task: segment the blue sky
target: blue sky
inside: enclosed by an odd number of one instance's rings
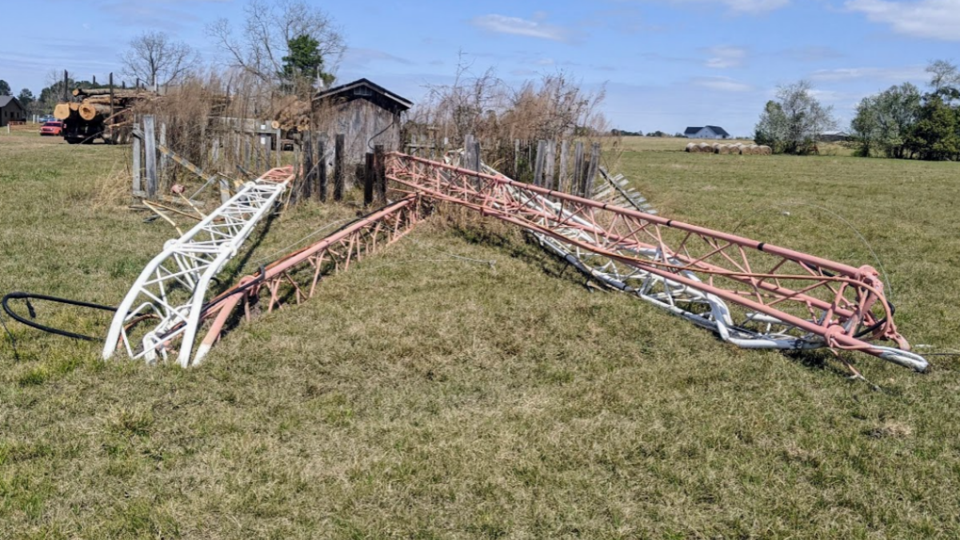
[[[348,2],[307,0],[325,10],[341,26],[349,47],[336,72],[341,83],[361,76],[369,78],[416,102],[426,93],[425,85],[449,83],[456,70],[460,50],[477,75],[491,67],[505,82],[514,83],[561,70],[591,90],[606,85],[605,112],[613,127],[632,130],[677,132],[689,125],[718,124],[736,135],[750,135],[766,100],[773,96],[777,86],[808,78],[824,104],[832,105],[845,128],[855,105],[862,97],[907,80],[923,86],[928,78],[923,67],[933,59],[960,61],[960,0],[555,0],[551,2],[490,0],[481,2],[352,0]],[[245,0],[86,0],[34,0],[30,2],[1,0],[0,78],[7,80],[16,93],[25,86],[37,93],[50,82],[51,72],[67,68],[85,80],[94,75],[103,82],[110,71],[120,72],[118,47],[145,30],[161,30],[198,48],[206,61],[217,60],[218,52],[204,32],[205,26],[221,16],[239,22]]]

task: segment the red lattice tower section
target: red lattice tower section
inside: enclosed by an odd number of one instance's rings
[[[909,351],[909,344],[898,332],[878,274],[871,266],[855,267],[762,242],[518,182],[489,169],[479,172],[398,153],[387,155],[386,174],[394,190],[433,201],[455,204],[518,226],[534,234],[544,246],[601,281],[643,299],[717,333],[723,339],[747,348],[796,349],[825,348],[864,352],[921,372],[927,368],[927,360]]]

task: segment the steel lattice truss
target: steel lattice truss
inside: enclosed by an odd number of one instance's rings
[[[348,270],[352,263],[402,238],[420,221],[421,206],[418,196],[407,196],[349,224],[318,242],[289,254],[267,265],[258,273],[241,279],[237,285],[222,293],[210,303],[210,308],[204,313],[203,318],[213,320],[206,336],[197,351],[193,364],[199,363],[220,337],[227,323],[239,304],[243,303],[245,316],[249,319],[264,307],[260,297],[266,297],[266,308],[268,313],[291,301],[298,304],[312,297],[319,282],[326,276]]]
[[[543,245],[589,275],[717,333],[723,339],[745,348],[804,349],[824,347],[864,352],[918,371],[926,370],[927,360],[910,352],[908,343],[897,331],[877,272],[869,265],[858,268],[757,241],[514,181],[489,169],[481,173],[394,152],[387,157],[387,177],[403,191],[432,200],[457,204],[521,227],[533,233]],[[880,345],[884,341],[893,342],[895,347]]]
[[[120,348],[131,358],[155,361],[158,351],[165,359],[172,339],[182,337],[178,360],[183,367],[188,364],[210,282],[237,252],[261,219],[269,213],[294,176],[292,167],[272,169],[252,182],[248,183],[233,196],[180,238],[166,242],[163,252],[148,263],[120,305],[110,327],[103,353],[105,359],[109,358]]]

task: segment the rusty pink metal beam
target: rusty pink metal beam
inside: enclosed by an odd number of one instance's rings
[[[228,321],[242,302],[244,309],[244,316],[249,320],[261,308],[261,295],[266,298],[267,313],[282,308],[290,297],[298,304],[313,297],[319,282],[326,276],[348,270],[352,263],[395,242],[407,234],[420,220],[421,203],[418,195],[409,195],[353,222],[316,243],[286,255],[264,267],[263,271],[243,278],[234,286],[219,295],[209,303],[203,318],[212,322],[196,353],[194,364],[199,363],[220,338]]]
[[[419,194],[427,199],[457,204],[527,229],[546,246],[588,273],[619,289],[629,291],[701,326],[713,329],[724,339],[744,347],[790,349],[824,347],[861,351],[919,371],[926,370],[927,360],[910,352],[908,342],[898,333],[877,272],[871,266],[856,267],[763,242],[514,181],[492,171],[485,173],[397,153],[388,155],[387,176],[399,191]],[[893,341],[897,347],[882,346],[872,341]]]

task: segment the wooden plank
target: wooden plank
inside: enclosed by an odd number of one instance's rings
[[[545,159],[545,151],[546,141],[542,140],[538,140],[534,170],[533,184],[537,186],[543,186],[543,170]]]
[[[552,140],[546,142],[546,160],[544,168],[544,173],[545,177],[543,186],[549,189],[556,189],[554,173],[555,167],[555,160],[556,142]]]
[[[514,161],[512,174],[512,178],[516,180],[519,178],[519,167],[520,145],[520,140],[515,138],[514,145]]]
[[[578,141],[575,146],[573,172],[573,178],[570,186],[569,193],[574,194],[578,194],[582,193],[582,185],[584,161],[584,146],[582,141]]]
[[[327,198],[327,165],[325,147],[325,141],[319,138],[318,134],[314,133],[314,138],[316,142],[316,158],[318,163],[317,180],[317,196],[320,202],[326,202]]]
[[[132,165],[132,188],[133,192],[138,192],[142,191],[141,180],[141,171],[142,165],[141,161],[142,153],[142,144],[143,132],[136,126],[133,131],[133,141],[132,156],[133,160]]]
[[[219,166],[220,156],[220,138],[215,136],[211,144],[211,151],[209,157],[209,161],[207,165],[208,169],[215,170],[222,170]]]
[[[376,181],[375,158],[373,153],[367,152],[365,156],[364,183],[364,197],[363,201],[364,206],[368,206],[373,203],[374,191],[374,185]]]
[[[337,134],[335,137],[334,174],[334,200],[338,202],[342,201],[344,190],[344,164],[345,142],[345,138],[344,134]]]
[[[567,188],[567,157],[569,148],[569,144],[567,140],[563,140],[561,144],[559,160],[559,175],[557,183],[557,190],[564,193]]]
[[[275,133],[276,149],[276,167],[282,167],[282,157],[283,145],[281,139],[281,133],[280,129],[276,129]]]
[[[585,197],[591,197],[593,184],[599,168],[601,151],[601,146],[599,142],[592,143],[591,155],[585,176],[583,195]]]
[[[476,159],[474,155],[475,146],[474,143],[474,136],[471,134],[467,134],[464,139],[464,159],[463,168],[475,171],[478,169],[474,166]]]
[[[384,145],[378,143],[374,150],[374,161],[373,165],[374,171],[374,197],[379,205],[385,205],[387,200],[386,191],[385,158],[385,152]]]
[[[265,161],[264,162],[264,170],[271,168],[273,144],[272,137],[273,136],[264,134],[260,138],[261,145],[263,148]],[[266,124],[261,124],[261,132],[267,129]]]
[[[159,181],[172,183],[170,176],[170,171],[169,158],[165,153],[161,153],[159,157],[159,170],[158,175]],[[166,132],[167,130],[165,122],[161,122],[159,129],[159,145],[163,147],[167,147],[167,141]]]
[[[157,155],[156,142],[155,119],[154,115],[144,115],[143,122],[146,184],[145,188],[148,198],[152,199],[156,198],[158,185],[157,170]]]
[[[301,192],[303,200],[309,200],[312,195],[312,188],[315,182],[314,178],[316,174],[316,166],[313,149],[313,143],[310,131],[303,134],[303,177],[301,186]]]

